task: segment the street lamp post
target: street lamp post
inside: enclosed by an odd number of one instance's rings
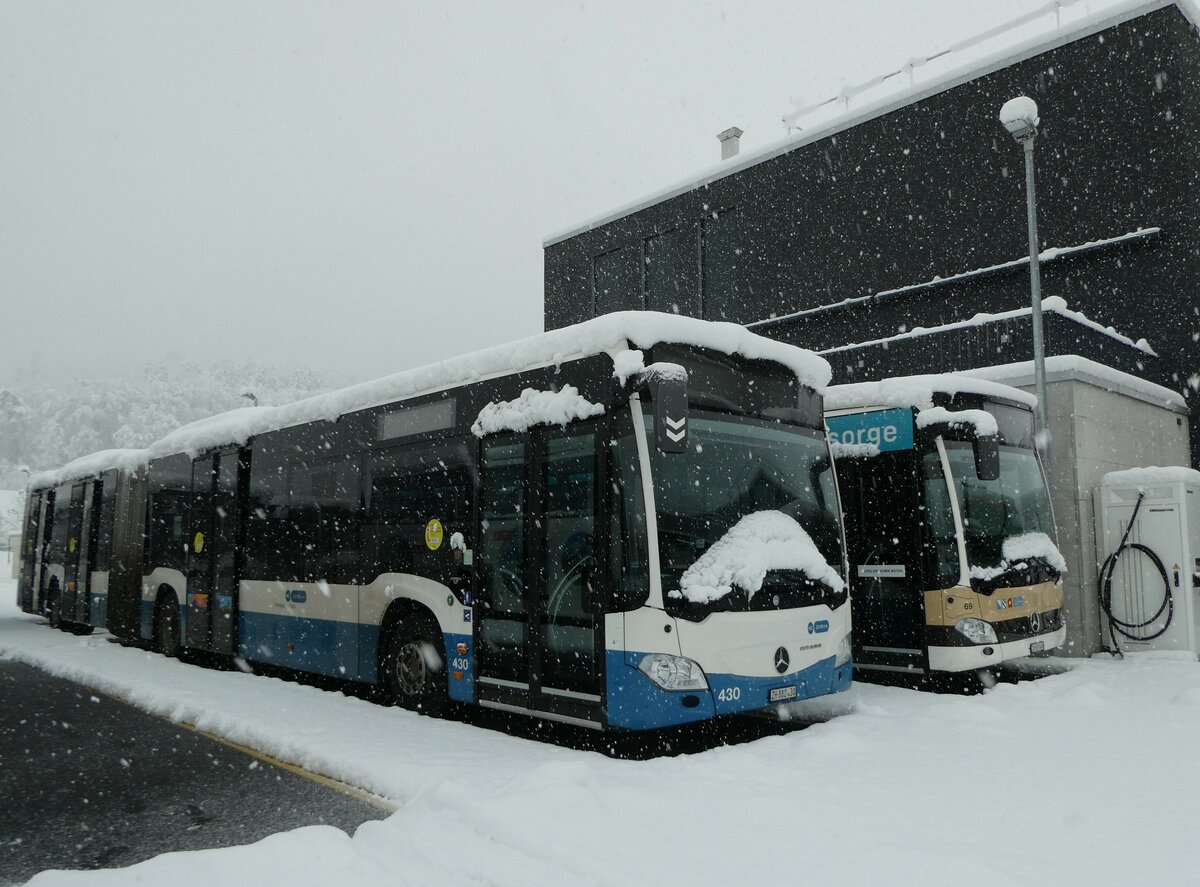
[[[1036,103],[1025,95],[1010,100],[1003,105],[999,117],[1002,124],[1023,148],[1025,161],[1031,296],[1032,302],[1032,327],[1038,432],[1035,439],[1045,465],[1049,466],[1050,434],[1047,416],[1047,404],[1039,252],[1033,148],[1040,120]]]

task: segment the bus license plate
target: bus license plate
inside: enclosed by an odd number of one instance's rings
[[[777,688],[769,690],[769,702],[774,703],[788,700],[796,698],[798,689],[794,686],[788,686],[786,687]]]
[[[1030,646],[1030,652],[1031,654],[1043,652],[1045,647],[1044,641],[1038,641],[1036,642],[1032,642]]]

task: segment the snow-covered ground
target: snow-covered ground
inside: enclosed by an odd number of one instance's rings
[[[1068,673],[1014,685],[1004,684],[979,697],[935,696],[901,689],[858,686],[855,711],[806,729],[694,755],[633,762],[526,740],[457,722],[442,722],[294,683],[236,673],[210,671],[108,643],[103,635],[81,638],[53,631],[15,610],[13,581],[0,579],[0,656],[27,662],[124,698],[147,710],[184,721],[385,796],[400,806],[387,820],[363,824],[352,837],[330,827],[303,828],[246,847],[165,855],[124,870],[41,873],[34,885],[170,884],[407,885],[733,885],[746,883],[836,885],[1179,885],[1196,883],[1195,817],[1200,797],[1200,768],[1193,751],[1200,732],[1200,668],[1194,660],[1164,655],[1080,662]]]

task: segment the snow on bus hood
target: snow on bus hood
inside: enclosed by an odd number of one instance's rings
[[[1002,562],[996,567],[971,566],[970,578],[986,581],[994,579],[1009,570],[1022,565],[1028,559],[1041,558],[1060,574],[1067,573],[1067,563],[1051,538],[1044,533],[1038,532],[1030,532],[1017,536],[1006,538],[1002,544]]]
[[[799,570],[812,580],[825,583],[838,593],[845,587],[842,578],[824,559],[807,533],[795,519],[777,510],[751,513],[740,520],[706,550],[681,576],[680,589],[671,591],[668,595],[702,604],[717,600],[730,593],[734,585],[746,590],[750,597],[760,590],[768,572],[776,570]]]

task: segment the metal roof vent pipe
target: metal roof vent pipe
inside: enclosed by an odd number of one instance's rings
[[[740,138],[743,134],[743,130],[735,126],[733,126],[718,134],[717,137],[721,144],[721,157],[722,161],[727,160],[735,156],[739,153],[740,145]]]

